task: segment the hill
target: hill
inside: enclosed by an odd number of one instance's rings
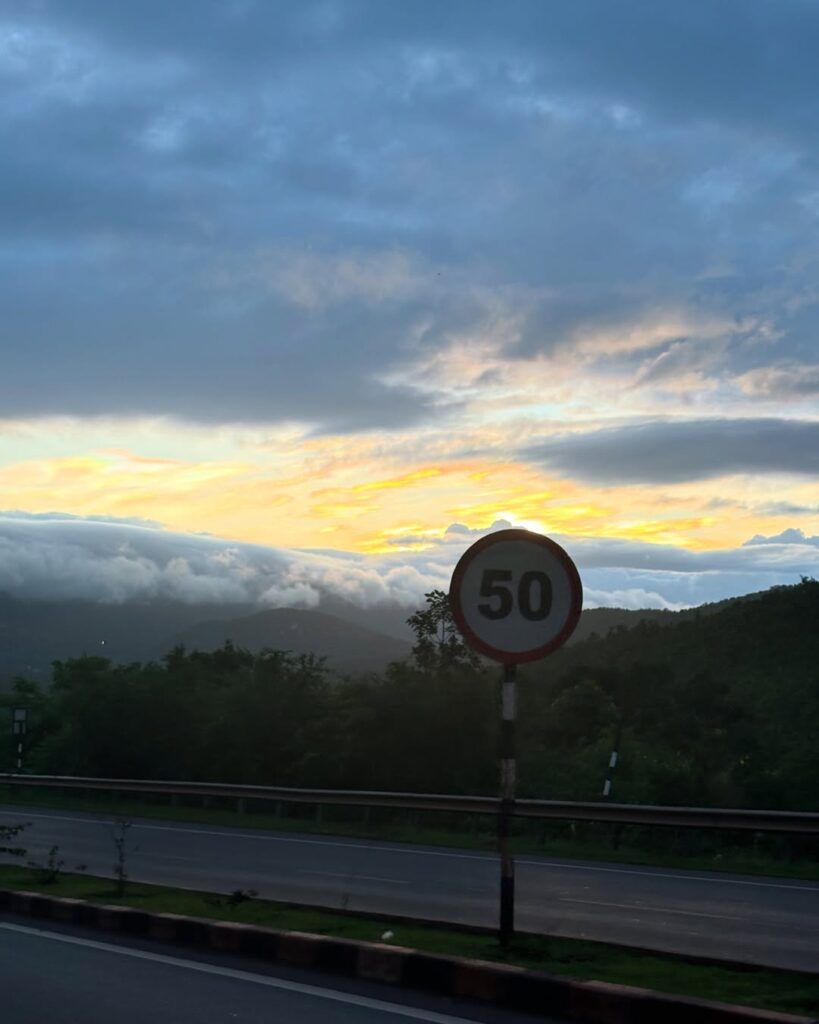
[[[393,604],[366,609],[327,595],[318,610],[274,609],[263,610],[251,605],[221,604],[197,605],[170,600],[108,604],[85,601],[25,601],[0,594],[0,687],[19,674],[43,681],[50,677],[52,662],[85,654],[101,655],[118,664],[162,658],[178,641],[211,651],[229,638],[255,651],[280,644],[295,651],[325,654],[339,671],[382,670],[388,662],[408,655],[413,636],[406,619],[415,609]],[[618,626],[635,624],[647,616],[658,621],[675,613],[616,609],[595,609],[584,612],[573,643],[593,633],[603,634]],[[339,622],[351,626],[347,640],[342,637]],[[289,621],[278,612],[294,613]]]
[[[768,671],[780,671],[794,661],[808,662],[819,655],[819,583],[808,580],[799,585],[775,587],[769,590],[677,612],[659,611],[628,612],[620,609],[596,609],[584,612],[575,635],[576,641],[548,659],[549,667],[562,671],[579,663],[625,667],[638,661],[664,664],[678,672],[716,671],[724,678],[746,677],[749,671],[765,666]]]
[[[180,643],[188,650],[215,651],[229,640],[237,646],[256,653],[266,648],[291,652],[295,654],[313,654],[327,659],[328,666],[343,672],[357,673],[382,670],[388,663],[407,657],[412,649],[409,643],[319,611],[292,609],[270,609],[242,617],[197,623],[174,636],[172,645],[164,645],[158,656]]]
[[[50,689],[23,682],[14,697],[30,706],[29,762],[31,771],[109,776],[219,779],[270,784],[491,793],[497,787],[498,667],[454,662],[434,670],[395,658],[395,641],[320,612],[282,609],[184,627],[175,636],[197,650],[177,651],[160,661],[121,666],[95,655],[58,663]],[[819,583],[807,580],[798,586],[777,588],[744,600],[611,630],[562,649],[544,662],[520,668],[519,751],[520,796],[559,799],[599,799],[612,747],[619,749],[613,796],[622,802],[811,809],[819,807]],[[293,655],[250,653],[253,648],[308,649],[338,657],[380,658],[391,663],[376,674],[334,680]],[[217,646],[229,635],[237,646]]]
[[[613,745],[618,734],[631,751],[618,768],[619,799],[802,808],[817,807],[819,760],[814,738],[819,732],[819,581],[805,580],[799,585],[775,588],[743,599],[697,609],[669,621],[643,620],[630,629],[616,628],[606,636],[586,639],[525,670],[521,708],[525,744],[542,748],[542,766],[549,761],[555,795],[585,786],[591,796],[599,782],[604,747]],[[577,751],[599,747],[594,772],[583,783],[578,762],[562,766],[559,751],[572,741]],[[531,734],[530,723],[537,723],[537,736]]]
[[[341,672],[382,670],[390,660],[400,659],[410,652],[410,643],[333,615],[311,610],[273,609],[262,611],[248,605],[195,605],[171,601],[112,604],[77,601],[23,601],[0,595],[0,687],[19,674],[41,682],[50,679],[52,662],[85,654],[101,656],[119,664],[160,659],[178,643],[210,651],[222,645],[228,639],[255,652],[268,647],[327,656],[329,667]]]
[[[109,604],[86,601],[25,601],[0,594],[0,682],[18,674],[42,681],[50,679],[52,661],[80,655],[84,653],[103,656],[118,663],[146,660],[154,656],[158,643],[208,616],[233,617],[251,609],[232,605],[210,606],[206,613],[202,607],[173,601]]]
[[[278,609],[261,610],[253,605],[220,604],[198,605],[169,600],[107,604],[84,601],[25,601],[0,594],[0,689],[17,674],[45,682],[50,676],[52,662],[85,654],[101,655],[118,664],[159,659],[178,643],[211,651],[228,639],[253,651],[279,646],[297,653],[315,653],[327,656],[330,667],[341,672],[378,671],[408,654],[414,638],[406,620],[415,609],[394,604],[364,608],[325,594],[318,610]],[[677,612],[648,609],[597,608],[584,611],[569,646],[574,647],[593,636],[606,637],[612,630],[631,629],[644,622],[665,625],[716,612],[731,602]],[[348,627],[346,637],[340,623]]]

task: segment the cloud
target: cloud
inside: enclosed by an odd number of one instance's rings
[[[171,599],[193,604],[225,603],[315,607],[323,594],[339,597],[363,607],[381,603],[418,604],[426,591],[445,584],[447,579],[437,566],[409,566],[396,559],[366,561],[342,552],[294,551],[234,542],[206,535],[177,533],[124,521],[91,519],[58,515],[26,516],[0,512],[0,591],[16,597],[44,600],[80,599],[114,603]]]
[[[272,254],[267,265],[263,264],[260,271],[268,280],[272,289],[290,302],[309,310],[341,305],[357,299],[370,306],[407,301],[437,287],[431,270],[414,266],[408,255],[399,251],[351,253],[334,256],[296,250]]]
[[[758,514],[779,517],[785,516],[789,517],[802,516],[815,516],[819,515],[819,504],[808,505],[795,503],[790,501],[776,501],[757,506],[755,510]]]
[[[339,599],[367,609],[385,605],[419,608],[430,589],[448,589],[451,573],[461,553],[479,536],[509,526],[500,520],[487,531],[472,531],[456,524],[421,551],[371,556],[328,550],[289,550],[234,542],[210,536],[177,533],[132,524],[62,517],[21,517],[4,512],[0,516],[0,591],[14,597],[41,600],[80,599],[112,603],[169,599],[195,604],[320,607],[325,600]],[[791,530],[772,538],[757,537],[737,549],[695,552],[669,546],[618,540],[556,536],[577,563],[584,583],[586,606],[679,608],[763,589],[773,585],[799,582],[800,575],[819,575],[819,539]]]
[[[0,519],[14,519],[24,521],[56,523],[63,521],[67,522],[108,523],[123,526],[135,526],[147,529],[163,529],[163,524],[159,521],[137,516],[118,516],[95,514],[82,516],[77,514],[58,512],[37,513],[21,510],[12,510],[6,511],[0,510]]]
[[[521,0],[507,10],[481,0],[386,5],[378,1],[281,5],[147,1],[136,8],[90,0],[30,4],[11,0],[1,18],[0,196],[0,289],[4,336],[0,397],[5,416],[162,415],[199,423],[303,422],[323,431],[389,430],[460,414],[434,356],[486,331],[487,322],[509,324],[494,359],[500,362],[577,352],[585,374],[614,354],[644,362],[642,387],[686,378],[697,388],[705,349],[680,345],[680,337],[731,336],[718,372],[743,380],[753,396],[805,383],[772,377],[731,326],[749,319],[773,324],[772,366],[790,366],[811,343],[817,296],[807,299],[816,276],[813,171],[819,138],[812,104],[819,12],[801,0],[693,2],[672,8],[588,0],[555,6]],[[411,380],[412,365],[440,370],[434,389]],[[477,373],[471,385],[478,394],[489,381]]]
[[[776,545],[784,544],[799,545],[799,546],[808,545],[819,547],[819,536],[806,536],[802,530],[797,528],[789,528],[777,535],[771,536],[757,535],[745,542],[745,546]]]
[[[815,476],[819,470],[819,422],[775,419],[726,419],[655,421],[581,433],[563,434],[538,443],[525,450],[524,456],[553,470],[593,481],[612,483],[648,482],[661,483],[703,479],[736,474],[793,474]]]
[[[618,590],[606,591],[591,589],[584,589],[584,607],[588,608],[603,607],[615,607],[633,610],[650,609],[658,609],[672,611],[678,611],[690,606],[684,602],[676,603],[670,601],[657,592],[639,588],[634,588],[626,590]]]
[[[749,371],[737,379],[738,386],[750,396],[776,400],[789,399],[803,399],[819,396],[819,365],[815,364],[802,365],[796,364],[766,367]]]

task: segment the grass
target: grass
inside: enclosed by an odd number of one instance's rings
[[[30,788],[0,787],[0,804],[43,807],[59,810],[74,810],[127,818],[145,817],[221,826],[354,837],[455,848],[495,851],[496,841],[493,822],[486,816],[470,816],[471,827],[459,828],[445,820],[452,815],[418,814],[412,819],[405,813],[357,808],[322,808],[318,814],[257,812],[238,813],[227,800],[213,801],[213,806],[194,805],[191,798],[174,803],[159,799],[118,799],[102,791],[83,796]],[[819,857],[788,858],[774,855],[768,850],[724,843],[707,852],[685,847],[692,831],[680,837],[672,830],[654,830],[651,839],[645,841],[646,830],[622,829],[622,840],[615,849],[612,842],[612,826],[588,824],[573,829],[567,823],[518,823],[519,832],[511,840],[515,854],[718,872],[819,881]]]
[[[341,914],[253,899],[231,905],[229,897],[129,882],[124,897],[118,897],[113,880],[74,874],[62,874],[51,884],[44,883],[41,872],[9,865],[0,867],[0,886],[144,909],[152,912],[188,915],[367,941],[379,941],[387,928],[394,932],[393,943],[424,951],[514,964],[559,975],[632,985],[669,993],[800,1014],[819,1013],[819,976],[750,967],[745,968],[695,963],[666,954],[648,954],[608,944],[546,937],[521,936],[506,953],[493,935],[460,929],[387,922],[362,915]]]

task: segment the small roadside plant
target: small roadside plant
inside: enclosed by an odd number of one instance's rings
[[[6,854],[11,856],[20,857],[26,856],[28,850],[16,844],[17,839],[30,824],[29,822],[12,825],[6,825],[0,824],[0,854]]]
[[[52,885],[57,882],[65,866],[65,860],[61,857],[59,844],[55,844],[50,847],[45,864],[34,861],[28,861],[28,866],[38,872],[38,881],[44,885]],[[80,864],[74,867],[73,871],[82,872],[86,870],[86,865]]]
[[[46,885],[52,885],[56,883],[65,865],[65,861],[60,855],[60,848],[58,844],[54,844],[49,849],[46,861],[43,865],[35,861],[29,861],[28,866],[38,871],[40,883]]]
[[[253,889],[247,889],[237,888],[224,898],[213,895],[206,895],[203,900],[208,905],[221,908],[226,907],[232,909],[237,907],[246,902],[250,902],[258,896],[258,891]]]
[[[257,890],[250,889],[244,889],[238,888],[230,893],[226,900],[226,905],[232,908],[241,905],[242,903],[252,901],[258,894]]]

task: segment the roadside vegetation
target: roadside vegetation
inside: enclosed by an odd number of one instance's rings
[[[48,774],[238,782],[274,785],[460,793],[495,793],[497,786],[498,672],[469,653],[454,630],[445,595],[434,591],[410,622],[417,638],[411,659],[390,665],[383,674],[331,680],[319,658],[272,650],[254,654],[228,644],[211,654],[174,649],[161,663],[118,665],[90,655],[55,663],[48,689],[20,677],[3,703],[29,708],[30,727],[24,754],[25,771]],[[610,753],[616,742],[619,753],[612,798],[620,802],[819,810],[819,582],[807,578],[794,587],[782,587],[673,624],[645,622],[563,648],[546,662],[523,669],[520,687],[519,796],[550,799],[600,799]],[[819,857],[815,837],[789,837],[521,822],[515,839],[518,851],[814,877]],[[118,813],[162,815],[241,824],[491,848],[493,824],[485,819],[353,811],[247,807],[255,813],[233,818],[226,804],[204,809],[109,803]],[[10,742],[0,756],[11,771],[14,753]],[[16,798],[29,803],[39,798],[27,792]]]

